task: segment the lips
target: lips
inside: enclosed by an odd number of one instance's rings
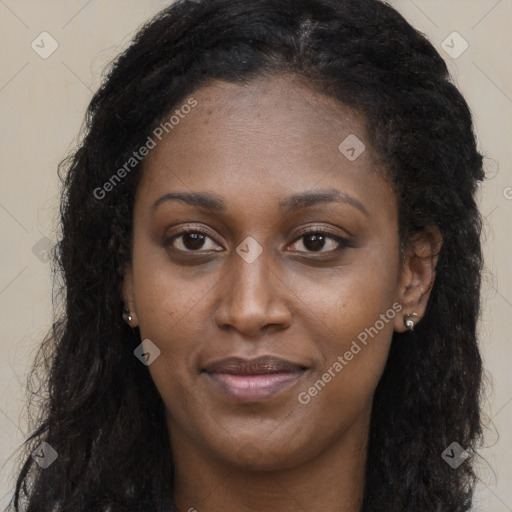
[[[251,360],[245,360],[241,358],[233,357],[209,364],[204,370],[208,373],[224,373],[236,375],[255,375],[281,373],[291,373],[305,369],[299,365],[280,358],[269,356],[264,356]]]
[[[215,386],[227,396],[238,401],[253,402],[267,399],[292,386],[303,376],[306,368],[296,363],[272,356],[264,356],[250,360],[234,357],[225,359],[208,364],[203,370]]]

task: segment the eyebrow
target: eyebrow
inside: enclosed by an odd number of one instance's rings
[[[352,205],[366,215],[369,215],[368,211],[360,201],[346,193],[335,189],[327,189],[311,192],[306,192],[294,194],[284,199],[279,202],[279,209],[281,213],[291,213],[321,204],[336,202]],[[155,201],[152,206],[152,211],[154,211],[163,203],[169,201],[177,200],[196,207],[213,212],[221,213],[227,210],[226,204],[221,197],[213,195],[209,193],[193,192],[188,193],[184,192],[172,192],[164,195]]]
[[[354,206],[367,216],[369,215],[368,211],[360,201],[346,193],[335,189],[327,189],[313,192],[298,193],[290,196],[279,202],[279,209],[284,213],[291,213],[308,207],[312,207],[320,204],[334,202],[348,204]]]
[[[168,193],[156,200],[152,206],[152,211],[156,210],[159,205],[167,201],[178,200],[190,205],[214,212],[222,212],[226,211],[226,206],[224,202],[220,197],[207,193],[201,193],[197,192],[191,193],[176,193]]]

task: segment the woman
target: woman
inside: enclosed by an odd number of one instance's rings
[[[131,510],[230,511],[469,511],[475,479],[471,454],[482,436],[480,413],[481,363],[476,337],[481,269],[480,216],[475,203],[475,189],[484,176],[467,104],[452,83],[443,60],[429,42],[388,5],[376,0],[210,0],[176,2],[149,22],[115,63],[89,105],[85,137],[69,162],[62,199],[62,235],[55,257],[64,279],[65,307],[45,342],[43,355],[50,364],[48,405],[27,446],[29,452],[18,479],[13,509],[31,511],[112,511]]]

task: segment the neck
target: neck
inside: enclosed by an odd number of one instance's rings
[[[213,455],[190,438],[175,425],[169,425],[175,470],[174,481],[174,498],[180,512],[217,512],[221,510],[235,510],[239,512],[295,512],[299,510],[321,510],[325,512],[360,512],[363,499],[369,415],[369,411],[324,450],[309,457],[304,449],[299,461],[289,467],[264,469],[240,462],[236,465],[222,457]],[[314,452],[318,447],[311,446],[309,451]]]

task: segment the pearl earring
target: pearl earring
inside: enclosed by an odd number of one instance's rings
[[[414,329],[415,323],[414,318],[419,316],[414,311],[413,313],[404,315],[404,323],[407,328],[411,331],[415,330]]]
[[[132,320],[133,319],[131,314],[130,310],[125,308],[122,315],[124,320],[131,326]]]

